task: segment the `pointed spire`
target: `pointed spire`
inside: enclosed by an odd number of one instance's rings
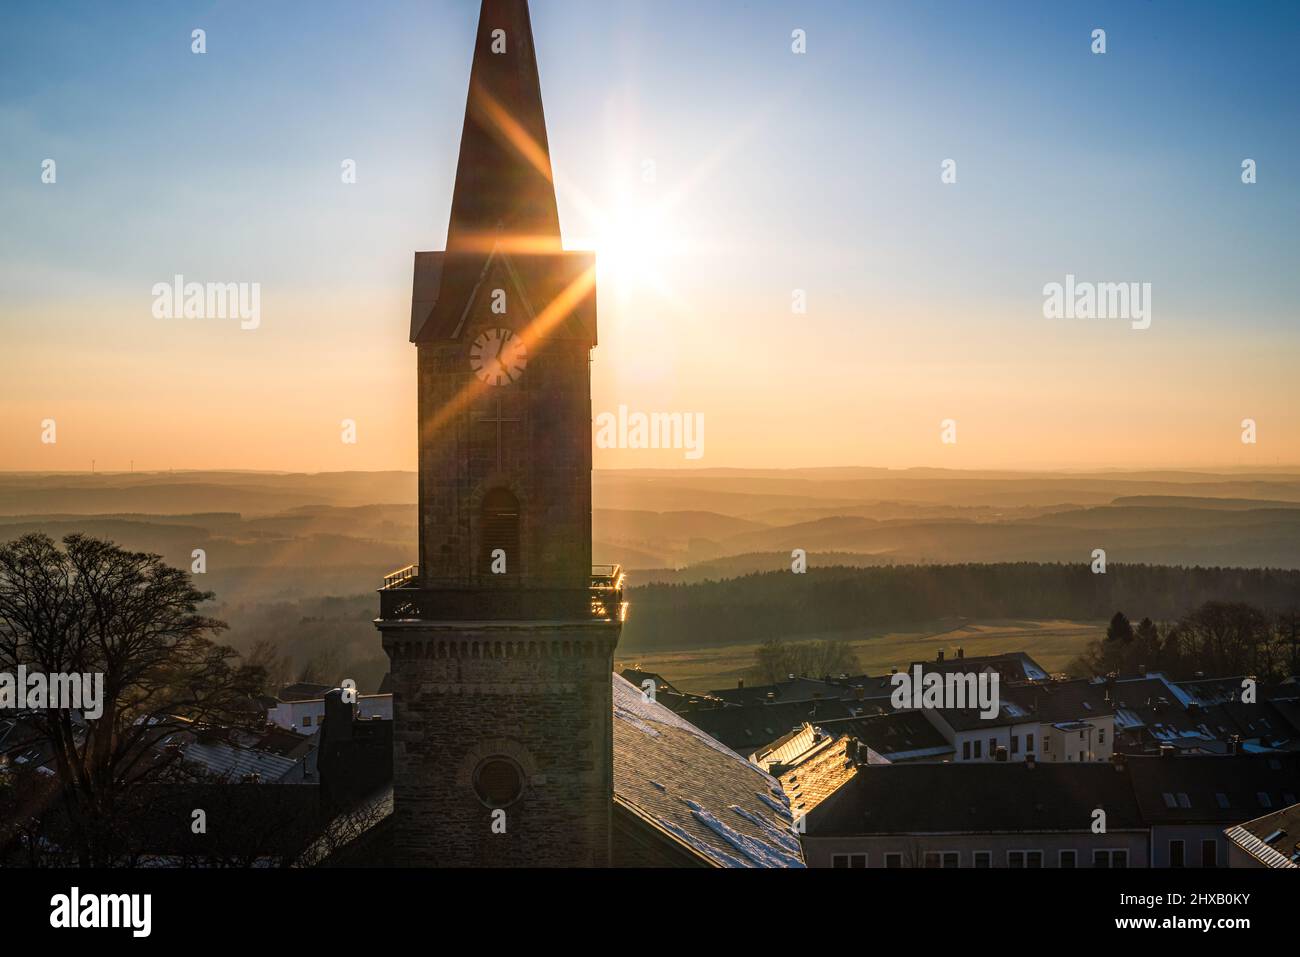
[[[506,249],[524,252],[560,252],[562,247],[537,64],[527,0],[483,0],[480,15],[447,242],[448,252],[489,251],[499,240]]]

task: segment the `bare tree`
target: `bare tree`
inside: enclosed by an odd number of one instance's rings
[[[239,667],[234,650],[214,643],[209,637],[226,627],[222,622],[198,614],[198,606],[213,596],[195,589],[186,573],[164,564],[159,556],[126,551],[109,542],[80,535],[65,537],[62,551],[44,534],[31,534],[0,546],[0,668],[15,669],[20,665],[49,674],[103,674],[102,715],[82,722],[70,709],[44,709],[35,721],[51,748],[76,861],[85,867],[111,863],[120,836],[123,793],[162,774],[175,756],[155,746],[166,736],[197,722],[233,722],[248,712],[240,710],[264,678],[259,668]]]
[[[761,679],[769,683],[774,683],[785,680],[791,674],[814,677],[857,673],[859,665],[851,646],[845,642],[821,640],[790,642],[772,640],[761,645],[757,654],[757,669]]]
[[[292,662],[290,658],[279,651],[274,643],[266,639],[258,639],[242,657],[245,666],[252,668],[260,668],[265,676],[265,680],[259,690],[262,694],[275,695],[291,680]]]

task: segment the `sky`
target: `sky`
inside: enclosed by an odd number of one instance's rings
[[[595,449],[595,467],[943,466],[957,468],[1253,467],[1300,464],[1300,279],[1296,240],[1300,211],[1300,4],[1135,0],[1114,3],[663,0],[533,0],[532,11],[565,247],[597,250],[600,343],[593,356],[593,412],[678,412],[704,418],[703,455],[671,449]],[[412,253],[443,248],[479,5],[471,0],[25,4],[5,12],[0,59],[0,470],[259,469],[306,471],[415,468],[415,348],[408,341]],[[1045,287],[1071,275],[1081,282],[1150,284],[1150,323],[1044,316]],[[153,288],[179,274],[188,281],[259,284],[259,320],[157,318]],[[192,52],[192,30],[205,30],[206,53]],[[1242,183],[1243,160],[1255,160],[1256,182]],[[1093,30],[1105,29],[1106,52],[1093,53]],[[1242,443],[1243,420],[1255,421],[1255,443]]]

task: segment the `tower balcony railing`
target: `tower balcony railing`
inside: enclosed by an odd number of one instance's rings
[[[624,599],[625,576],[620,565],[593,565],[589,588],[583,589],[530,588],[505,586],[484,588],[456,587],[424,588],[420,586],[418,566],[409,566],[384,577],[384,584],[380,592],[380,621],[447,621],[584,620],[618,622],[626,620],[628,604]]]

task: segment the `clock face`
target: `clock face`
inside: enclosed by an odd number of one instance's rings
[[[483,331],[474,342],[470,351],[470,365],[475,374],[484,382],[494,386],[500,386],[516,382],[522,374],[527,364],[527,350],[520,336],[508,329],[500,328]]]

